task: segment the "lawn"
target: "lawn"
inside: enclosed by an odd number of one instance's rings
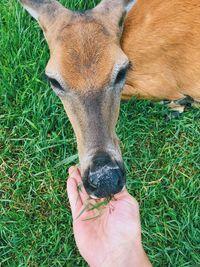
[[[72,228],[72,220],[66,193],[66,180],[68,167],[78,162],[77,155],[76,142],[71,125],[58,98],[54,94],[43,77],[45,66],[49,57],[48,48],[38,25],[21,7],[16,0],[5,0],[0,3],[1,10],[0,21],[0,195],[0,266],[18,267],[31,266],[61,266],[74,267],[87,265],[78,253],[73,237]],[[147,101],[139,101],[134,99],[121,105],[121,112],[117,128],[127,172],[127,183],[129,191],[140,203],[141,211],[143,240],[144,246],[152,262],[155,267],[194,267],[200,266],[200,218],[199,214],[200,172],[200,110],[195,109],[187,111],[181,118],[168,122],[164,119],[168,109],[155,103]],[[63,1],[67,6],[74,9],[92,7],[97,1]]]

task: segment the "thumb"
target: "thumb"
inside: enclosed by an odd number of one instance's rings
[[[134,197],[130,195],[126,188],[124,188],[121,192],[115,195],[115,198],[118,200],[123,200],[123,199],[129,202],[135,206],[139,208],[139,205],[137,201]]]
[[[69,200],[72,213],[73,219],[75,219],[76,218],[78,213],[79,213],[82,206],[82,203],[78,189],[78,185],[76,180],[74,178],[70,177],[69,177],[67,181],[67,192]]]

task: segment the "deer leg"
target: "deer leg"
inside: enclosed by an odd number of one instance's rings
[[[168,100],[161,101],[161,104],[163,104],[167,106],[170,110],[170,113],[168,114],[166,119],[169,120],[176,118],[179,118],[181,113],[182,113],[188,108],[192,107],[192,106],[194,103],[195,102],[194,99],[189,96],[187,96],[181,99],[175,100],[172,101]]]

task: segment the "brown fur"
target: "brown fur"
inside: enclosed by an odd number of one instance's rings
[[[199,80],[200,74],[200,4],[199,0],[171,0],[167,1],[157,0],[138,0],[135,6],[128,15],[122,39],[122,47],[125,53],[134,66],[129,73],[123,94],[123,98],[129,98],[134,95],[142,98],[159,100],[166,99],[179,99],[187,95],[195,99],[200,99],[200,84]],[[116,38],[116,27],[111,24],[108,28],[108,22],[102,14],[93,13],[86,21],[85,17],[75,16],[67,21],[61,29],[61,17],[51,30],[47,38],[50,44],[50,49],[54,51],[51,56],[52,62],[54,54],[57,59],[59,52],[61,73],[71,88],[79,90],[100,89],[108,82],[117,55],[118,49]],[[54,32],[59,33],[59,38],[55,39]]]
[[[188,95],[195,99],[200,99],[200,0],[170,0],[166,1],[160,0],[138,0],[138,2],[129,14],[126,21],[124,35],[123,33],[122,44],[123,49],[133,63],[135,68],[129,73],[124,92],[125,98],[135,95],[141,98],[154,99],[158,100],[165,99],[170,99],[170,100],[182,98],[186,95]]]
[[[61,49],[60,48],[61,56],[61,72],[63,73],[63,77],[67,82],[69,87],[78,90],[93,90],[97,89],[99,90],[104,88],[110,78],[110,73],[112,70],[113,65],[111,55],[110,57],[111,59],[105,67],[105,63],[110,52],[112,48],[110,44],[110,35],[103,26],[97,22],[93,21],[82,21],[80,18],[80,21],[72,25],[67,26],[62,33],[63,37],[60,43]],[[100,44],[99,39],[102,39],[101,43]],[[66,41],[70,39],[70,42]],[[100,74],[97,76],[96,74]]]
[[[56,69],[59,68],[59,70],[68,87],[75,91],[86,92],[96,90],[102,90],[110,82],[111,76],[116,59],[120,62],[120,58],[124,56],[119,46],[119,41],[116,32],[120,32],[119,27],[108,28],[107,21],[105,24],[103,21],[102,15],[92,11],[87,15],[75,14],[66,20],[63,20],[61,16],[60,20],[54,22],[53,26],[45,33],[46,38],[50,48],[51,56],[48,68]]]

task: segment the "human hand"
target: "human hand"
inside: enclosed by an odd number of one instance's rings
[[[80,173],[78,169],[71,167],[69,171],[70,176],[67,182],[67,190],[71,207],[73,219],[73,226],[74,234],[77,246],[81,254],[91,267],[130,267],[138,267],[142,266],[146,267],[151,265],[143,249],[141,241],[141,229],[138,202],[125,190],[117,195],[104,207],[100,207],[101,211],[94,209],[90,207],[101,206],[102,200],[95,200],[91,199],[83,187],[79,191],[78,189],[82,184]]]

